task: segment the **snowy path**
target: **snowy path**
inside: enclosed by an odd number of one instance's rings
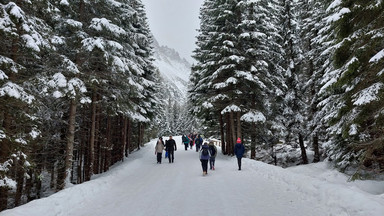
[[[98,176],[92,181],[66,189],[47,198],[35,201],[20,207],[7,211],[1,212],[0,216],[116,216],[127,215],[142,216],[155,215],[159,216],[190,215],[240,215],[265,216],[384,216],[384,194],[374,195],[363,191],[358,188],[343,184],[329,182],[325,177],[319,179],[288,170],[245,159],[242,171],[238,171],[235,159],[220,155],[216,160],[216,171],[208,171],[209,175],[203,178],[198,154],[193,150],[184,151],[180,137],[175,137],[179,149],[175,153],[175,163],[170,164],[163,158],[163,164],[156,164],[153,141],[140,151],[131,155],[126,162],[115,167],[109,172]],[[379,189],[384,191],[384,185],[378,181]]]

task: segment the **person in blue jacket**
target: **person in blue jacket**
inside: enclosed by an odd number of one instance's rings
[[[207,175],[208,163],[209,158],[210,160],[211,155],[210,155],[208,143],[205,142],[201,149],[199,153],[199,156],[201,163],[203,171],[203,174],[204,176]]]
[[[198,135],[196,139],[195,140],[196,152],[199,152],[200,148],[203,143],[203,139],[202,139],[201,135]]]
[[[240,138],[238,138],[234,148],[234,152],[237,158],[238,164],[238,170],[241,170],[241,160],[244,154],[245,150],[244,145],[242,143]]]

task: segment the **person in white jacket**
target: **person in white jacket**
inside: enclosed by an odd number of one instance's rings
[[[162,137],[159,137],[159,138],[156,144],[155,149],[155,155],[157,155],[157,163],[160,164],[161,164],[162,156],[163,151],[165,147],[164,148],[164,143]]]

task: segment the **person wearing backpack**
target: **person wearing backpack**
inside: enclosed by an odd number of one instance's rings
[[[182,141],[185,146],[185,150],[187,151],[188,150],[189,142],[190,142],[189,138],[185,135],[182,136]]]
[[[237,142],[234,148],[234,152],[237,158],[238,164],[238,170],[241,170],[241,160],[244,154],[245,150],[244,145],[242,143],[240,137],[239,139],[238,137]]]
[[[161,164],[162,158],[162,153],[164,149],[164,143],[162,137],[159,137],[159,139],[156,144],[155,149],[155,153],[157,156],[157,163],[160,164]]]
[[[217,154],[217,149],[213,142],[211,141],[210,141],[208,146],[209,146],[210,159],[209,160],[210,166],[210,170],[215,170],[215,158]]]
[[[208,159],[209,161],[211,154],[210,156],[209,150],[208,143],[204,143],[204,144],[201,149],[200,152],[200,156],[199,156],[201,163],[203,171],[203,174],[204,176],[208,174],[207,172],[208,166]]]
[[[200,135],[198,135],[195,141],[196,148],[196,152],[199,152],[200,148],[203,143],[203,140]]]

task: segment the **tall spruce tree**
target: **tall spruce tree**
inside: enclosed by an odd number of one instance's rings
[[[365,167],[371,169],[382,169],[383,165],[382,160],[383,157],[379,149],[382,148],[382,116],[383,108],[382,104],[383,82],[382,77],[383,59],[382,54],[383,46],[383,23],[381,22],[383,15],[383,3],[374,1],[364,2],[360,1],[356,2],[346,0],[332,5],[338,16],[333,16],[336,40],[335,42],[336,49],[333,56],[334,69],[325,74],[325,76],[332,77],[323,88],[327,88],[329,94],[333,101],[333,108],[330,112],[330,127],[328,131],[332,134],[332,145],[329,145],[327,149],[331,158],[336,160],[337,164],[343,171],[350,167]]]

